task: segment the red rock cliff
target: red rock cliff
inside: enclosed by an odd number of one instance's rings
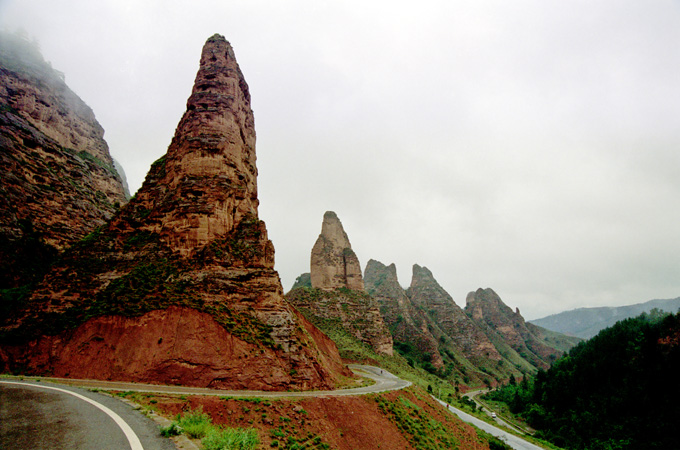
[[[342,369],[336,351],[318,347],[308,326],[284,299],[282,287],[274,265],[274,247],[267,237],[265,224],[257,218],[258,207],[255,158],[255,131],[249,91],[229,43],[217,34],[206,41],[191,97],[166,155],[154,163],[140,191],[107,226],[68,252],[32,295],[27,310],[7,320],[3,328],[5,348],[3,362],[6,369],[22,365],[36,372],[51,372],[67,366],[72,377],[86,369],[76,361],[102,360],[104,377],[179,383],[188,385],[279,390],[333,387]],[[182,352],[166,352],[165,345],[179,331],[194,337]],[[145,323],[169,323],[149,332],[142,332]],[[144,371],[129,361],[134,360],[149,361]],[[118,338],[134,332],[138,339]],[[184,316],[197,320],[181,322]],[[75,362],[73,348],[79,348]],[[108,358],[94,357],[105,352]]]

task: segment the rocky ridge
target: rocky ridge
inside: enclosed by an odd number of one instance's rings
[[[481,289],[467,294],[465,313],[488,334],[498,333],[506,343],[524,359],[528,361],[534,366],[541,369],[547,369],[554,360],[561,356],[562,352],[544,342],[537,326],[531,331],[518,309],[514,311],[502,302],[499,296],[491,289]]]
[[[410,287],[405,291],[398,282],[395,264],[388,266],[372,259],[367,265],[364,278],[367,292],[379,302],[382,315],[393,336],[395,349],[413,365],[417,365],[432,373],[462,384],[492,383],[494,379],[499,381],[533,372],[543,368],[577,342],[567,337],[525,323],[518,311],[513,313],[491,289],[479,290],[468,295],[466,309],[461,309],[444,289],[440,286],[427,268],[413,265],[413,275]]]
[[[304,314],[310,321],[325,331],[330,327],[341,328],[354,337],[372,347],[375,352],[389,355],[393,354],[392,337],[384,322],[376,301],[364,291],[364,284],[359,261],[352,249],[348,238],[337,215],[331,211],[324,213],[321,233],[311,251],[311,270],[309,280],[311,287],[307,287],[307,277],[305,273],[297,279],[294,288],[286,295],[286,299]]]
[[[434,327],[428,316],[420,309],[416,308],[399,283],[395,265],[386,266],[378,261],[370,259],[366,266],[364,279],[367,292],[379,303],[382,316],[391,333],[395,346],[413,345],[419,356],[424,358],[436,369],[443,369],[444,363],[439,348],[438,340],[429,329]]]
[[[0,39],[0,161],[4,171],[0,181],[0,289],[16,288],[37,281],[58,253],[106,222],[126,200],[122,180],[116,170],[103,136],[104,132],[90,108],[65,84],[63,75],[52,68],[43,58],[36,45],[18,36],[3,33]]]
[[[465,357],[477,365],[490,361],[500,361],[502,357],[483,331],[472,322],[461,308],[456,304],[452,298],[437,282],[429,269],[415,264],[413,268],[413,274],[411,284],[407,290],[407,294],[413,303],[436,320],[439,327],[454,343],[457,348],[461,349]]]
[[[257,217],[257,196],[254,118],[250,106],[250,92],[229,43],[220,35],[209,37],[202,51],[200,64],[191,96],[166,155],[153,164],[138,194],[107,224],[70,249],[32,294],[25,309],[2,322],[0,364],[6,370],[22,366],[25,371],[75,377],[92,375],[88,363],[98,367],[102,377],[114,377],[122,380],[171,383],[222,388],[267,390],[329,388],[347,371],[342,368],[337,348],[284,300],[282,287],[274,265],[274,247],[267,237],[266,225]],[[177,341],[176,332],[186,327],[196,331]],[[130,364],[131,360],[144,361],[142,365]]]

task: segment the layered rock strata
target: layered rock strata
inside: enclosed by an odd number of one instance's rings
[[[562,352],[546,344],[536,326],[531,331],[518,309],[514,311],[504,303],[492,289],[481,289],[467,294],[465,311],[468,316],[479,325],[488,330],[488,333],[497,333],[521,356],[537,368],[547,369],[554,360],[563,354]]]
[[[91,110],[64,82],[64,77],[45,62],[36,45],[14,35],[2,34],[0,38],[0,164],[3,168],[3,174],[0,178],[0,289],[15,288],[37,281],[57,253],[85,236],[95,228],[104,224],[126,200],[123,183],[116,170],[103,136],[104,132]]]
[[[324,213],[321,232],[311,252],[311,274],[302,274],[297,280],[292,290],[286,295],[286,299],[297,308],[312,322],[323,329],[328,330],[339,327],[355,338],[369,345],[376,353],[393,355],[393,340],[380,312],[377,302],[364,291],[364,284],[359,261],[352,249],[348,238],[337,215],[331,211]]]
[[[499,361],[502,357],[484,332],[468,318],[463,310],[457,305],[449,294],[441,287],[427,268],[414,264],[411,284],[407,291],[408,296],[416,306],[425,311],[436,320],[439,327],[453,341],[455,346],[460,349],[467,358],[477,364],[483,363],[484,360]]]
[[[393,355],[393,340],[380,312],[377,302],[369,295],[362,291],[353,291],[346,289],[331,291],[303,287],[294,289],[286,294],[286,299],[300,311],[304,316],[321,329],[331,331],[341,328],[348,334],[371,347],[376,353]]]
[[[75,354],[81,362],[100,360],[102,376],[125,380],[173,383],[224,388],[282,390],[332,387],[343,371],[336,347],[326,339],[320,347],[313,338],[323,339],[323,335],[306,321],[284,300],[282,287],[274,265],[274,249],[264,223],[258,217],[254,123],[248,86],[236,61],[232,47],[222,36],[214,35],[205,43],[191,96],[166,155],[155,162],[138,194],[106,225],[72,248],[32,294],[27,309],[4,322],[1,335],[5,345],[2,364],[6,370],[22,366],[33,372],[58,372],[67,367],[72,377],[89,369],[73,369]],[[143,368],[130,362],[141,358],[148,362]],[[178,351],[167,351],[166,342],[172,342]],[[185,344],[177,343],[178,332]]]
[[[329,211],[324,214],[321,233],[314,245],[311,254],[311,281],[312,287],[325,290],[331,290],[340,288],[363,291],[364,286],[360,264],[356,255],[352,249],[347,235],[344,230],[340,221],[335,212]]]
[[[366,290],[380,304],[380,311],[393,337],[394,345],[414,346],[419,357],[428,361],[435,369],[442,369],[444,364],[439,349],[438,339],[431,333],[430,328],[434,328],[429,317],[421,310],[415,307],[399,283],[395,265],[386,266],[378,261],[370,259],[366,266],[364,279]]]

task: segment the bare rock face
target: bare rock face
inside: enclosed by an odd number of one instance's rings
[[[13,288],[36,281],[43,273],[40,269],[60,251],[84,237],[94,229],[105,224],[126,200],[122,181],[116,170],[103,136],[104,132],[90,108],[65,84],[63,75],[56,71],[45,61],[35,45],[18,36],[2,34],[0,38],[0,163],[4,169],[0,181],[0,289]]]
[[[437,282],[429,270],[416,264],[413,268],[413,275],[411,284],[407,291],[409,298],[420,308],[428,312],[437,322],[439,326],[463,353],[467,358],[477,365],[483,364],[484,360],[499,361],[502,357],[493,344],[480,328],[474,323],[454,301],[451,297]]]
[[[166,155],[155,162],[138,194],[107,224],[70,249],[33,292],[25,309],[7,319],[0,330],[0,342],[12,349],[0,364],[6,369],[22,364],[43,371],[57,370],[50,361],[69,360],[74,344],[85,350],[77,357],[84,362],[100,353],[103,345],[120,347],[105,363],[107,376],[131,377],[139,381],[159,381],[161,370],[138,371],[124,359],[134,350],[124,346],[133,345],[147,348],[155,367],[175,367],[177,357],[163,352],[157,341],[173,341],[173,334],[186,325],[159,327],[156,333],[140,333],[137,340],[116,339],[147,321],[177,320],[179,316],[195,316],[197,321],[189,322],[193,356],[189,367],[205,366],[198,377],[192,370],[174,370],[173,382],[187,385],[279,390],[284,389],[331,388],[343,373],[337,352],[325,351],[317,346],[307,325],[284,299],[282,286],[274,266],[274,249],[264,223],[256,216],[258,207],[255,158],[255,131],[249,91],[229,43],[219,34],[206,40],[192,94]],[[56,356],[45,363],[34,364],[29,348],[48,346]],[[212,352],[212,348],[230,348],[231,359]],[[19,358],[24,349],[29,360]]]
[[[467,297],[465,311],[476,323],[492,332],[499,333],[508,344],[520,355],[537,368],[547,369],[554,360],[561,356],[563,352],[546,344],[540,334],[530,330],[518,309],[514,313],[511,308],[504,304],[500,297],[491,289],[480,289],[474,292],[470,292]]]
[[[325,290],[333,290],[339,288],[344,288],[363,291],[364,287],[360,264],[356,255],[352,249],[348,238],[337,215],[333,211],[329,211],[324,214],[321,232],[312,250],[311,257],[311,279],[312,287]]]
[[[387,266],[371,258],[367,264],[364,279],[366,290],[380,304],[380,311],[392,335],[395,346],[400,345],[406,347],[411,346],[415,347],[417,355],[426,360],[436,369],[442,369],[444,365],[439,349],[438,339],[434,335],[430,329],[435,329],[429,317],[421,310],[415,307],[398,281],[395,264]]]
[[[289,368],[282,363],[276,351],[239,338],[228,332],[208,314],[199,312],[194,309],[173,306],[163,310],[154,310],[139,317],[105,316],[94,318],[73,331],[56,336],[49,336],[32,342],[27,350],[9,346],[0,351],[0,358],[11,358],[31,373],[49,373],[53,376],[64,377],[200,386],[221,389],[285,390],[290,384]],[[318,374],[313,366],[301,366],[297,385],[302,389],[318,385]],[[243,370],[243,360],[247,360],[252,370]],[[257,358],[252,358],[253,353],[259,354]]]

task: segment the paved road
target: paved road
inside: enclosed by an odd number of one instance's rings
[[[360,375],[374,380],[375,384],[363,387],[325,391],[304,391],[300,392],[272,391],[260,391],[250,390],[246,391],[226,390],[220,390],[204,388],[121,382],[113,382],[97,380],[80,380],[59,378],[37,377],[31,377],[50,382],[88,388],[96,388],[104,390],[112,390],[157,393],[181,395],[209,395],[231,397],[250,397],[273,398],[303,397],[348,396],[382,392],[402,389],[411,385],[413,383],[401,379],[383,369],[371,366],[352,364],[347,366]]]
[[[284,392],[258,391],[230,391],[199,388],[90,380],[82,380],[43,378],[43,380],[100,389],[174,394],[179,395],[210,395],[240,397],[268,397],[272,398],[299,397],[348,396],[402,389],[411,385],[408,381],[402,380],[390,373],[377,367],[362,365],[350,365],[349,367],[356,373],[374,380],[374,385],[357,388],[326,391]],[[464,421],[472,424],[498,437],[517,450],[543,450],[543,449],[501,429],[437,400]],[[7,420],[21,423],[16,427],[24,427],[31,431],[29,423],[23,423],[9,412],[5,412],[7,402],[4,397],[6,389],[18,389],[14,385],[10,388],[0,382],[0,449],[7,449],[41,448],[72,449],[130,448],[129,445],[121,447],[89,447],[85,446],[65,447],[27,445],[10,447],[3,446],[6,432],[3,423]],[[123,409],[126,414],[134,411],[116,399],[71,387],[62,387],[98,400],[118,413]],[[59,409],[54,412],[38,417],[46,417],[48,427],[44,427],[48,438],[56,434],[49,425],[60,425],[57,419],[61,413]],[[170,447],[148,447],[137,428],[129,421],[130,425],[140,436],[146,450],[158,449],[163,450],[174,448],[168,439],[162,440]],[[158,427],[151,421],[151,432],[147,432],[146,435],[158,436]],[[93,413],[91,404],[90,409],[84,416],[88,421]],[[147,419],[140,414],[133,415],[138,420]],[[30,439],[42,439],[37,434]],[[113,430],[110,435],[123,433]],[[75,402],[71,398],[65,402]],[[30,395],[37,395],[34,390]],[[14,393],[16,398],[20,393]]]
[[[491,418],[491,413],[486,405],[482,404],[477,397],[488,392],[488,389],[479,389],[481,390],[470,391],[463,395],[469,398],[474,401],[477,406],[484,409],[482,410]],[[526,435],[526,430],[523,430],[505,421],[499,417],[497,417],[492,419],[501,426],[514,430],[522,435]]]
[[[529,442],[517,436],[507,432],[461,410],[453,407],[435,398],[438,402],[448,408],[453,413],[457,415],[460,419],[477,427],[499,438],[514,449],[517,450],[544,450],[543,448]]]
[[[158,425],[118,399],[68,386],[55,386],[50,384],[32,383],[18,381],[0,380],[0,449],[7,450],[43,449],[58,450],[96,450],[111,449],[152,450],[175,450],[175,445],[169,440],[159,436]]]

